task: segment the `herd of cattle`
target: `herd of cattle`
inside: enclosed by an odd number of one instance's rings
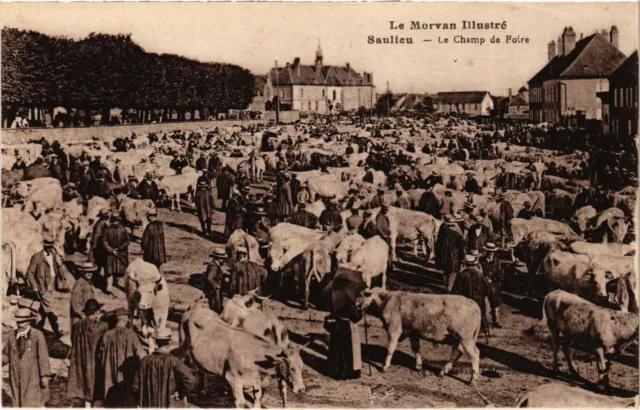
[[[172,209],[182,210],[181,201],[193,194],[198,177],[208,170],[196,170],[199,157],[215,158],[217,171],[225,168],[264,187],[265,172],[277,173],[286,164],[309,194],[306,209],[319,217],[330,198],[343,205],[359,196],[361,214],[380,192],[394,205],[399,198],[397,183],[409,199],[409,209],[392,206],[388,213],[391,234],[389,244],[378,236],[368,239],[343,229],[329,234],[282,221],[269,229],[268,269],[280,273],[294,260],[302,260],[305,277],[304,307],[309,306],[311,283],[322,280],[334,263],[361,272],[368,288],[358,301],[359,308],[378,312],[390,339],[384,368],[388,368],[401,335],[410,335],[418,369],[423,365],[419,350],[419,339],[440,342],[454,340],[451,357],[441,372],[445,375],[464,352],[471,358],[473,383],[479,376],[480,353],[476,345],[481,323],[479,306],[465,297],[386,291],[387,267],[399,258],[398,244],[412,244],[415,256],[422,255],[425,266],[432,259],[442,219],[423,212],[421,198],[429,190],[441,201],[450,195],[454,210],[487,215],[492,230],[499,231],[501,213],[495,198],[501,192],[511,204],[516,216],[527,201],[539,217],[511,219],[509,239],[513,246],[513,256],[526,263],[530,276],[547,284],[544,292],[531,295],[542,301],[545,320],[551,332],[556,366],[558,350],[561,344],[573,371],[568,345],[578,343],[597,353],[600,384],[608,383],[609,357],[638,336],[638,305],[636,291],[634,220],[636,201],[636,186],[612,193],[581,178],[587,152],[561,153],[492,140],[490,150],[497,159],[481,159],[476,150],[463,147],[479,133],[496,137],[493,130],[486,131],[470,120],[372,119],[363,123],[329,123],[319,118],[288,126],[262,126],[236,127],[135,139],[135,148],[115,153],[111,141],[84,141],[61,144],[67,157],[97,159],[112,176],[110,188],[122,187],[129,179],[140,181],[150,174]],[[156,208],[154,201],[130,198],[120,189],[113,198],[96,196],[84,201],[78,198],[63,202],[64,188],[43,163],[41,142],[2,147],[3,227],[3,296],[24,278],[31,256],[41,249],[43,237],[51,237],[62,256],[72,243],[83,253],[101,209],[116,207],[129,227],[146,226],[148,213]],[[259,406],[265,370],[254,364],[260,361],[275,369],[284,403],[288,384],[296,392],[304,390],[300,346],[293,347],[280,320],[259,311],[260,297],[252,294],[229,299],[221,316],[206,308],[194,306],[183,314],[180,330],[181,341],[199,367],[213,374],[224,375],[232,386],[237,406],[244,405],[243,389],[252,388]],[[143,335],[167,324],[170,297],[167,282],[155,266],[137,259],[128,267],[125,282],[130,303],[141,312]],[[257,240],[243,231],[235,231],[228,241],[227,252],[232,255],[238,246],[247,246],[250,261],[264,263]],[[521,406],[549,406],[549,386],[520,398]],[[588,393],[558,385],[562,393],[591,404]],[[596,202],[576,209],[573,204],[587,191],[598,197]],[[171,164],[179,153],[190,161],[178,174]],[[26,170],[11,171],[17,153],[28,165]],[[371,208],[363,223],[374,223],[379,207]],[[465,192],[465,182],[472,179],[478,183],[476,192]],[[382,287],[371,289],[372,279],[382,276]],[[264,152],[265,140],[278,150]],[[352,213],[351,208],[341,212],[344,222]],[[153,322],[144,317],[153,309]],[[603,229],[607,235],[591,235]]]

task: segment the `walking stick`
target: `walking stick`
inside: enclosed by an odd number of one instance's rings
[[[365,337],[365,341],[368,347],[368,334],[366,318],[366,313],[365,311],[364,318]],[[369,375],[371,378],[372,374],[370,358],[366,361],[368,362],[369,371]]]

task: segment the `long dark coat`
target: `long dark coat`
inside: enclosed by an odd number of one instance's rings
[[[484,277],[478,268],[471,267],[467,267],[458,273],[454,284],[451,293],[464,296],[476,302],[480,307],[482,315],[482,322],[486,321],[486,314],[485,299],[488,295],[488,287]]]
[[[149,180],[145,178],[143,181],[141,181],[137,188],[137,192],[141,199],[150,199],[155,203],[158,201],[159,195],[158,187],[155,181]]]
[[[96,369],[96,352],[98,343],[102,336],[108,329],[107,323],[102,321],[97,321],[93,318],[89,317],[81,320],[73,326],[73,338],[71,346],[69,373],[67,387],[67,398],[78,398],[88,401],[92,401],[94,397],[94,393]]]
[[[9,387],[12,393],[13,407],[43,408],[50,395],[49,388],[40,388],[40,378],[51,375],[47,344],[43,334],[39,329],[31,328],[26,339],[20,339],[20,345],[16,337],[16,331],[7,332],[6,338],[3,342],[2,350],[3,354],[3,365],[6,357],[9,364]]]
[[[229,236],[237,229],[242,229],[244,226],[244,221],[246,214],[246,210],[242,198],[234,197],[229,202],[225,220],[225,236]]]
[[[217,193],[218,199],[223,200],[229,200],[230,198],[231,188],[233,184],[234,177],[231,175],[229,170],[224,169],[218,177],[217,176],[216,183]]]
[[[99,267],[103,267],[106,261],[104,251],[101,243],[103,234],[108,225],[106,221],[101,219],[95,223],[92,231],[90,248],[89,255],[89,261],[94,263]]]
[[[125,327],[117,327],[104,333],[97,347],[96,379],[94,395],[95,400],[105,400],[105,406],[111,406],[118,403],[109,403],[116,394],[122,396],[131,394],[131,388],[135,374],[138,369],[139,361],[147,354],[135,332]],[[125,397],[120,397],[120,402]]]
[[[120,277],[124,276],[128,263],[128,247],[130,243],[130,237],[127,229],[118,223],[114,223],[107,227],[103,234],[102,246],[105,253],[105,277],[114,276]],[[118,254],[116,255],[112,252],[117,249]]]
[[[277,203],[278,215],[281,217],[287,217],[292,213],[294,208],[291,189],[289,183],[285,181],[280,187],[277,192],[277,197],[276,199]]]
[[[419,210],[433,216],[438,219],[441,219],[441,206],[439,201],[436,195],[431,191],[425,191],[421,197],[419,203]]]
[[[167,261],[166,254],[165,239],[163,225],[164,224],[160,221],[155,220],[150,222],[145,229],[141,241],[141,247],[144,261],[154,264],[158,268]]]
[[[363,315],[357,310],[353,304],[347,304],[330,315],[326,320],[326,329],[329,333],[329,350],[328,354],[329,374],[335,380],[342,380],[359,378],[362,366],[361,351],[361,343],[357,328],[354,323],[358,322]]]
[[[207,264],[207,269],[205,275],[204,293],[208,300],[210,309],[220,314],[223,309],[223,292],[224,272],[221,265],[215,260]]]
[[[141,360],[139,369],[134,379],[133,386],[133,390],[137,392],[137,405],[142,408],[168,408],[175,407],[181,403],[174,400],[172,396],[177,390],[181,397],[186,397],[195,388],[196,380],[190,369],[183,362],[183,361],[172,355],[158,352],[155,352]]]
[[[258,289],[257,295],[260,295],[262,284],[267,276],[267,270],[262,266],[254,262],[244,260],[245,261],[234,262],[231,269],[231,275],[229,287],[229,291],[230,295],[247,295],[251,290]]]
[[[209,187],[199,187],[196,191],[194,200],[198,217],[201,224],[211,220],[214,209],[213,197],[211,191]]]
[[[50,163],[50,167],[51,177],[55,178],[59,180],[61,185],[63,186],[67,184],[67,180],[65,168],[63,164],[59,161],[58,161]]]
[[[301,226],[312,229],[316,226],[318,218],[314,214],[303,209],[294,212],[290,215],[289,222],[296,225]]]
[[[56,290],[69,290],[69,281],[70,275],[60,256],[54,249],[52,249],[55,275],[55,281],[50,274],[50,267],[45,255],[45,251],[43,250],[33,255],[30,261],[26,274],[26,280],[32,290],[38,292],[44,312],[49,312],[52,307],[53,303],[54,294]]]
[[[510,202],[506,201],[501,202],[499,208],[500,217],[499,220],[499,230],[502,236],[506,236],[510,238],[511,236],[511,231],[510,226],[511,220],[514,216],[514,211],[512,206]]]
[[[70,316],[73,330],[73,325],[83,318],[82,312],[86,302],[90,299],[95,299],[95,293],[92,285],[83,277],[79,277],[76,281],[72,289],[70,297]]]
[[[502,305],[501,290],[502,283],[504,279],[504,273],[499,260],[494,256],[493,261],[488,261],[486,256],[480,259],[480,264],[486,279],[492,281],[488,285],[488,295],[491,307],[495,308]]]
[[[301,188],[301,182],[296,178],[292,178],[290,182],[289,183],[293,203],[294,207],[298,202],[298,193],[300,192]]]
[[[447,273],[457,272],[460,266],[461,261],[465,253],[465,241],[459,229],[455,229],[443,223],[438,233],[435,246],[436,252],[436,257],[435,262],[437,267]]]
[[[488,239],[488,232],[485,226],[481,224],[476,224],[471,226],[468,232],[467,237],[467,250],[476,250],[481,251],[485,245]],[[475,233],[477,228],[481,228],[480,234]]]

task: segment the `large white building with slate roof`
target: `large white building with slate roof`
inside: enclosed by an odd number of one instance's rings
[[[453,113],[466,114],[472,116],[489,116],[494,107],[494,103],[488,91],[465,91],[461,92],[439,92],[435,98],[438,108],[437,113]]]
[[[278,97],[281,110],[297,110],[303,112],[309,112],[328,113],[343,110],[352,110],[361,108],[370,109],[375,105],[376,92],[373,82],[373,74],[368,72],[358,73],[348,63],[344,66],[323,65],[323,54],[319,45],[318,47],[314,65],[302,65],[299,58],[295,58],[292,64],[286,63],[284,67],[272,68],[267,75],[264,95],[266,100],[275,103],[274,97]]]

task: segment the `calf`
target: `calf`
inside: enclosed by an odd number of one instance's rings
[[[570,348],[571,343],[576,343],[594,350],[597,355],[598,377],[598,387],[608,386],[609,380],[610,357],[621,351],[638,338],[639,318],[637,314],[625,313],[600,307],[576,295],[558,289],[548,294],[543,303],[543,319],[546,323],[551,333],[553,347],[554,371],[558,371],[558,349],[560,345],[560,334],[563,336],[562,345],[563,351],[567,360],[570,372],[577,374],[572,362]]]
[[[473,372],[471,379],[472,384],[476,382],[479,377],[479,366],[480,352],[476,345],[476,341],[480,331],[481,319],[481,312],[479,306],[474,301],[458,295],[443,295],[423,294],[395,291],[389,292],[376,288],[363,294],[356,302],[358,307],[363,311],[369,310],[373,315],[380,318],[389,338],[388,351],[383,370],[390,368],[392,356],[402,335],[410,338],[412,349],[416,356],[416,369],[422,369],[422,359],[420,355],[420,338],[435,343],[452,343],[452,349],[449,360],[439,374],[445,376],[465,351],[470,356]]]
[[[287,348],[289,344],[288,330],[275,316],[263,313],[259,309],[261,306],[260,301],[266,299],[252,294],[244,296],[236,295],[226,303],[221,316],[221,319],[233,327],[241,328],[262,339],[270,342],[282,348]]]
[[[382,275],[382,289],[386,289],[386,272],[388,267],[389,257],[389,246],[381,237],[376,235],[363,243],[361,247],[353,252],[349,262],[343,265],[344,267],[361,272],[367,288],[371,288],[372,279],[377,276]]]

